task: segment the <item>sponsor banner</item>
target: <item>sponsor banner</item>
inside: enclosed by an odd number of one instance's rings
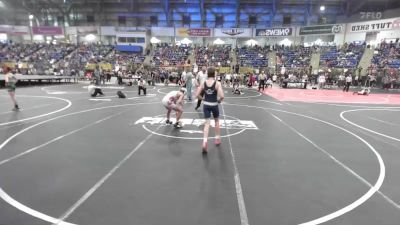
[[[117,32],[116,31],[115,27],[113,26],[102,26],[101,28],[100,26],[101,35],[106,36],[115,36]]]
[[[80,27],[76,27],[76,30],[78,35],[93,34],[98,34],[98,27],[86,26],[78,26]]]
[[[252,37],[252,29],[250,28],[215,28],[214,31],[214,36],[217,37]]]
[[[152,27],[151,30],[151,35],[154,36],[161,36],[159,37],[171,36],[171,37],[175,36],[175,32],[174,28],[162,27]]]
[[[118,32],[123,32],[127,33],[132,32],[146,32],[147,29],[142,27],[117,27],[116,30]]]
[[[394,19],[390,19],[371,21],[366,22],[354,23],[350,24],[349,28],[348,29],[349,32],[375,32],[387,30],[393,30],[400,29],[400,18],[392,18]]]
[[[13,26],[13,29],[10,34],[15,35],[25,35],[29,34],[29,27],[27,26]]]
[[[211,29],[207,28],[176,28],[175,30],[175,34],[176,36],[187,37],[191,36],[196,37],[207,37],[211,36]]]
[[[325,35],[342,33],[344,28],[343,29],[343,25],[339,24],[336,24],[332,25],[324,25],[312,26],[300,27],[299,31],[299,35],[303,36],[304,35]]]
[[[0,25],[0,33],[6,33],[12,35],[25,35],[29,34],[29,27],[25,26],[18,26],[4,25]]]
[[[38,27],[32,27],[32,33],[35,35],[63,35],[63,31],[61,27],[56,27],[44,26],[40,26]]]
[[[0,33],[9,33],[12,29],[13,26],[7,25],[0,25]]]
[[[269,28],[265,29],[256,29],[256,36],[268,36],[266,37],[273,36],[292,36],[294,32],[293,33],[293,28]]]

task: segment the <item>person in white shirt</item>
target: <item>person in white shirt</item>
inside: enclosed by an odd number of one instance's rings
[[[202,68],[202,71],[198,72],[196,79],[196,85],[198,89],[199,89],[202,84],[204,84],[204,83],[207,79],[207,71],[206,71],[207,69],[204,65]],[[198,99],[196,108],[195,109],[196,111],[200,107],[202,100]]]
[[[186,71],[185,80],[185,84],[187,91],[186,90],[187,94],[188,101],[192,101],[192,95],[193,79],[193,75],[191,71],[191,67],[189,66],[187,66],[186,69],[187,73]]]
[[[319,88],[322,89],[323,89],[325,85],[326,79],[324,74],[321,74],[318,79]]]
[[[167,110],[167,118],[166,123],[168,124],[172,124],[172,122],[170,119],[170,114],[173,109],[176,113],[176,122],[174,126],[177,128],[181,128],[183,126],[182,125],[179,120],[180,120],[181,116],[183,113],[184,96],[186,92],[186,88],[182,88],[178,91],[172,91],[165,95],[163,99],[162,98],[162,103]]]
[[[231,74],[229,73],[228,72],[225,76],[225,82],[227,87],[230,87],[231,79]]]
[[[358,83],[359,77],[357,74],[354,79],[354,85],[357,86],[358,86]]]
[[[102,88],[98,88],[100,87],[93,85],[95,84],[91,84],[88,86],[88,90],[89,92],[91,97],[97,97],[98,93],[101,96],[105,95],[104,94],[101,89]]]
[[[258,89],[259,93],[261,90],[261,88],[263,92],[265,88],[265,82],[267,77],[264,71],[262,71],[261,74],[258,75],[259,85]]]
[[[350,74],[345,78],[346,82],[345,87],[344,86],[343,92],[346,92],[344,91],[348,92],[349,90],[349,88],[352,82],[352,75]]]
[[[376,76],[372,74],[370,74],[369,77],[369,87],[375,87],[376,80]]]
[[[277,75],[275,73],[272,77],[273,84],[274,83],[276,83],[277,79]]]
[[[184,88],[186,80],[186,76],[187,74],[185,70],[184,70],[181,75],[181,79],[180,83],[181,81],[181,86],[183,86]]]
[[[345,81],[346,77],[342,74],[340,76],[339,74],[338,81],[338,87],[340,88],[342,85],[345,86]]]
[[[198,67],[196,63],[194,63],[193,66],[193,72],[196,73],[198,72]]]
[[[273,85],[273,80],[272,82],[271,78],[268,78],[267,82],[266,80],[266,85],[265,85],[267,89],[269,85],[272,89]]]
[[[146,85],[146,81],[142,78],[141,77],[138,83],[138,93],[139,97],[141,94],[142,89],[144,94],[146,97],[146,89],[147,91]]]
[[[306,89],[307,89],[308,77],[309,76],[305,73],[304,73],[301,80],[304,84],[303,88]]]

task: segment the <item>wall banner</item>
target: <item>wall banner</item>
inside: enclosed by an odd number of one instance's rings
[[[176,36],[187,37],[191,37],[189,36],[196,37],[207,37],[211,36],[211,29],[207,28],[176,28],[175,30],[175,34]]]
[[[375,32],[387,30],[391,30],[400,29],[400,18],[392,18],[394,19],[390,19],[371,21],[358,23],[354,23],[350,24],[349,32]]]
[[[250,28],[215,28],[214,31],[214,36],[217,37],[252,37],[252,29]]]
[[[0,33],[4,33],[12,35],[25,35],[29,34],[29,28],[26,26],[18,26],[4,25],[0,25]]]
[[[335,24],[333,25],[324,25],[312,26],[300,27],[299,34],[300,35],[318,35],[325,34],[325,35],[342,33],[343,31],[343,25],[339,24]]]
[[[273,36],[292,36],[293,34],[293,28],[268,28],[266,29],[256,29],[256,36],[262,36],[266,37]]]
[[[44,26],[41,26],[37,27],[32,27],[32,34],[37,35],[52,35],[50,36],[57,35],[63,35],[63,31],[61,27],[56,27]]]

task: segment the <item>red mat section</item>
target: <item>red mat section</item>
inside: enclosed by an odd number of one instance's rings
[[[264,90],[264,94],[268,95],[280,101],[290,101],[313,102],[338,103],[370,104],[379,104],[400,105],[400,94],[395,93],[391,94],[373,94],[373,93],[368,96],[359,95],[355,95],[351,92],[344,92],[340,90],[320,90],[298,89],[290,89],[272,88]]]

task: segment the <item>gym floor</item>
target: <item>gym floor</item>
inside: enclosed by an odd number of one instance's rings
[[[254,90],[245,89],[243,96],[232,95],[229,88],[225,89],[226,101],[220,106],[223,138],[221,146],[216,147],[210,138],[208,155],[201,155],[202,129],[202,112],[194,110],[196,102],[185,102],[184,127],[178,130],[164,123],[165,109],[161,103],[162,96],[177,87],[149,86],[147,96],[137,96],[137,87],[104,87],[105,96],[91,99],[84,84],[69,85],[30,87],[17,89],[17,98],[22,110],[18,112],[11,111],[12,105],[5,89],[1,90],[0,105],[0,225],[72,224],[87,225],[286,225],[297,224],[374,225],[398,225],[400,220],[400,104],[389,99],[400,99],[398,95],[383,95],[357,96],[339,91],[293,90],[269,89],[262,95]],[[127,94],[126,100],[115,97],[118,89]],[[344,103],[344,97],[355,101]]]

